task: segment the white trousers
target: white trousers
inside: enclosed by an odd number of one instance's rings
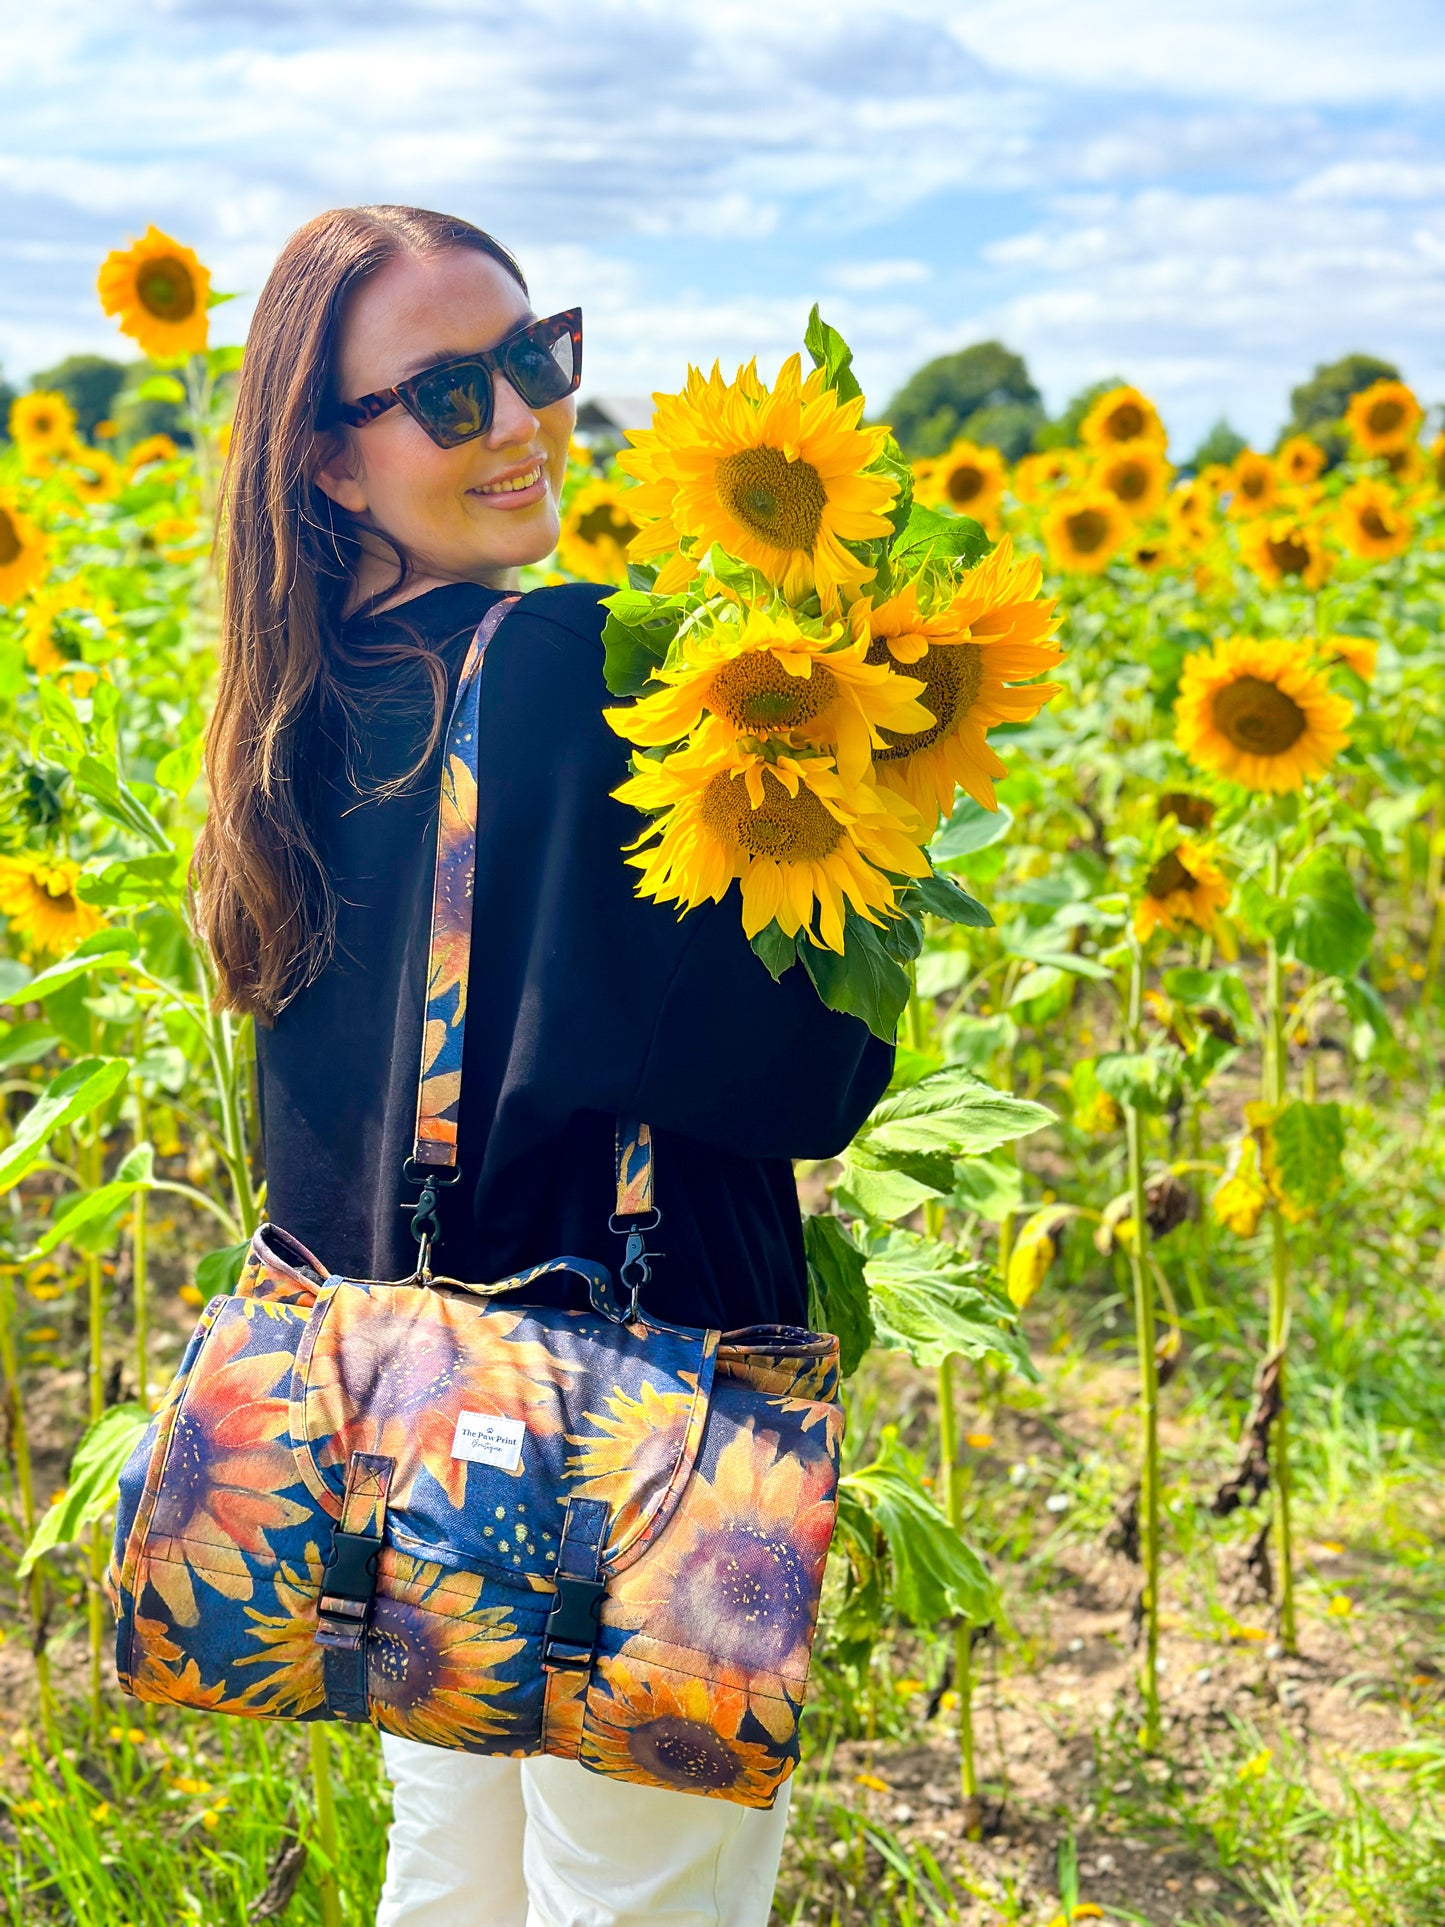
[[[766,1927],[786,1826],[791,1781],[782,1788],[772,1809],[762,1810],[601,1777],[568,1760],[543,1756],[521,1760],[450,1751],[383,1734],[383,1760],[395,1794],[386,1876],[376,1927],[651,1927]]]

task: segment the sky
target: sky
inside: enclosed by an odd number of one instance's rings
[[[12,381],[77,350],[130,355],[93,294],[98,260],[154,223],[196,249],[235,300],[214,312],[214,339],[241,340],[253,300],[286,233],[329,204],[402,200],[464,215],[494,232],[521,257],[539,313],[581,302],[588,318],[584,393],[631,395],[679,387],[689,362],[776,366],[796,347],[811,303],[848,337],[875,416],[914,367],[977,339],[998,338],[1023,355],[1051,410],[1089,381],[1122,374],[1156,398],[1183,452],[1223,413],[1257,442],[1271,438],[1288,412],[1288,390],[1319,362],[1356,348],[1394,360],[1430,403],[1445,392],[1445,6],[1434,0],[796,0],[158,0],[0,0],[0,366]]]

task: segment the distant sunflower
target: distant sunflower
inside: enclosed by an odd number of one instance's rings
[[[1359,448],[1367,455],[1380,455],[1405,446],[1416,437],[1424,412],[1412,391],[1401,381],[1386,379],[1377,381],[1351,397],[1345,416],[1346,425]]]
[[[81,870],[77,864],[36,855],[0,856],[0,912],[6,916],[12,934],[26,949],[65,953],[85,938],[104,927],[104,920],[95,909],[79,900],[74,891]]]
[[[883,729],[887,747],[874,752],[878,781],[900,792],[929,823],[938,811],[951,811],[959,785],[986,809],[997,808],[993,781],[1008,772],[987,741],[987,731],[1001,723],[1029,721],[1059,689],[1058,684],[1028,681],[1060,661],[1055,600],[1040,599],[1041,565],[1038,556],[1015,558],[1010,537],[1004,537],[994,551],[961,578],[946,603],[929,611],[920,605],[914,583],[876,607],[865,597],[855,604],[850,617],[857,634],[869,636],[869,661],[884,663],[903,678],[920,677],[925,685],[920,701],[933,719],[929,727],[915,734]]]
[[[1227,906],[1232,888],[1209,850],[1203,846],[1184,842],[1158,859],[1150,868],[1134,918],[1134,931],[1140,942],[1147,942],[1157,928],[1176,933],[1183,925],[1192,925],[1212,935],[1216,930],[1218,914]]]
[[[209,273],[194,252],[152,226],[129,249],[112,251],[100,267],[97,284],[103,312],[118,319],[122,332],[134,339],[145,354],[158,361],[174,361],[206,350],[208,335]]]
[[[886,512],[899,490],[895,478],[870,470],[883,451],[888,430],[860,426],[864,397],[841,402],[817,369],[804,380],[796,354],[785,364],[771,392],[761,383],[751,362],[726,384],[716,364],[709,378],[693,367],[682,394],[658,396],[653,428],[627,431],[632,446],[619,457],[619,466],[642,483],[628,506],[644,525],[628,549],[633,560],[646,561],[691,542],[694,551],[673,557],[658,575],[658,590],[677,589],[690,580],[703,553],[714,543],[756,569],[790,601],[799,602],[816,589],[825,612],[836,612],[842,597],[854,595],[875,572],[845,546],[890,534]]]
[[[1333,659],[1347,667],[1363,681],[1372,681],[1376,667],[1379,644],[1375,639],[1355,636],[1335,635],[1328,639],[1327,647]]]
[[[1024,456],[1017,464],[1010,479],[1011,491],[1020,502],[1031,505],[1046,499],[1055,488],[1076,481],[1082,473],[1084,463],[1079,451],[1067,447]]]
[[[1365,479],[1355,482],[1345,489],[1339,500],[1337,526],[1340,538],[1351,552],[1362,559],[1379,560],[1401,555],[1409,546],[1413,531],[1412,518],[1403,508],[1392,490],[1382,482]]]
[[[1167,435],[1157,409],[1137,388],[1125,384],[1108,391],[1094,401],[1080,425],[1080,438],[1086,446],[1100,451],[1136,441],[1149,441],[1162,447],[1167,442]]]
[[[0,607],[16,603],[45,576],[49,544],[44,535],[22,511],[14,495],[0,487]]]
[[[1008,479],[1007,467],[997,449],[961,438],[942,456],[931,462],[922,477],[915,471],[915,497],[922,505],[946,508],[989,525],[994,519]]]
[[[1384,452],[1380,458],[1386,465],[1395,484],[1405,490],[1415,489],[1426,480],[1429,472],[1427,458],[1417,442],[1412,441],[1404,446]]]
[[[772,761],[738,749],[726,761],[677,753],[661,762],[646,762],[613,794],[620,800],[657,815],[633,847],[658,839],[655,848],[627,858],[641,873],[638,894],[691,909],[705,900],[721,901],[735,879],[740,882],[744,931],[751,938],[775,920],[785,935],[805,934],[842,955],[844,917],[847,907],[877,925],[894,913],[896,898],[890,876],[924,876],[929,866],[919,847],[923,827],[903,799],[870,783],[844,785],[830,758],[779,755]]]
[[[1261,1215],[1270,1201],[1270,1192],[1260,1168],[1259,1147],[1253,1134],[1246,1134],[1235,1141],[1228,1157],[1223,1180],[1211,1198],[1211,1213],[1217,1221],[1239,1237],[1251,1237],[1257,1231]]]
[[[1171,553],[1167,542],[1161,535],[1155,534],[1146,537],[1136,543],[1128,553],[1127,560],[1135,567],[1146,573],[1157,573],[1171,562]]]
[[[558,545],[558,561],[563,570],[585,579],[627,584],[627,547],[639,534],[639,523],[631,513],[629,497],[635,492],[600,478],[585,483],[573,494],[563,515]]]
[[[1279,491],[1279,473],[1274,463],[1267,455],[1246,448],[1236,458],[1232,466],[1229,486],[1231,490],[1229,514],[1237,519],[1267,514],[1274,506]]]
[[[1042,520],[1042,534],[1052,566],[1070,573],[1101,573],[1125,545],[1132,531],[1132,521],[1115,497],[1096,487],[1078,491],[1060,492],[1049,505]]]
[[[1198,765],[1257,792],[1280,793],[1297,789],[1308,779],[1320,775],[1347,739],[1346,726],[1352,713],[1349,701],[1331,692],[1323,676],[1312,667],[1307,649],[1298,643],[1239,637],[1218,641],[1212,650],[1195,653],[1185,661],[1175,713],[1177,745]]]
[[[126,460],[127,473],[132,476],[144,468],[156,464],[168,463],[177,459],[180,453],[179,447],[169,435],[158,433],[143,438],[131,449]]]
[[[121,493],[126,477],[119,464],[106,451],[77,444],[69,451],[66,478],[75,494],[84,502],[95,504],[113,500]]]
[[[1165,511],[1173,539],[1183,550],[1196,551],[1207,545],[1215,526],[1215,494],[1199,478],[1176,487],[1166,498]]]
[[[1315,481],[1323,471],[1328,459],[1326,451],[1309,435],[1297,434],[1287,438],[1276,451],[1275,460],[1280,475],[1290,484],[1305,484]]]
[[[52,455],[68,449],[75,435],[76,419],[72,406],[64,395],[55,391],[36,391],[19,397],[12,403],[9,414],[9,435],[19,448],[23,461],[32,455]]]
[[[923,683],[891,675],[886,665],[869,661],[867,638],[848,643],[841,625],[825,628],[821,635],[808,635],[789,612],[749,611],[741,622],[727,621],[690,631],[683,640],[680,666],[657,672],[655,679],[667,686],[627,707],[606,711],[607,720],[619,735],[642,748],[679,742],[706,715],[713,723],[697,741],[700,749],[722,735],[721,750],[738,739],[785,738],[791,745],[836,751],[839,773],[847,784],[861,781],[874,753],[893,738],[880,732],[927,730],[934,718],[918,701]]]
[[[1145,440],[1117,445],[1102,455],[1092,472],[1091,482],[1113,496],[1131,517],[1142,519],[1152,514],[1164,501],[1171,471],[1159,445]]]
[[[1306,522],[1289,518],[1268,520],[1261,518],[1245,524],[1240,536],[1241,555],[1247,566],[1269,587],[1280,587],[1289,581],[1311,591],[1320,588],[1331,572],[1332,559],[1320,537],[1318,528]]]
[[[1189,792],[1170,791],[1159,793],[1155,803],[1156,816],[1161,821],[1172,814],[1181,827],[1192,829],[1208,829],[1216,813],[1216,805],[1211,799]]]
[[[22,644],[27,662],[38,677],[45,679],[76,666],[79,656],[79,629],[98,637],[115,611],[107,602],[99,605],[80,577],[65,581],[45,583],[34,591],[23,614]]]
[[[1441,432],[1430,445],[1428,471],[1435,488],[1438,492],[1445,493],[1445,432]]]

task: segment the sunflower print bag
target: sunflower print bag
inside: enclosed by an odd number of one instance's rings
[[[781,1325],[724,1334],[654,1321],[639,1306],[655,1209],[651,1136],[640,1122],[618,1125],[616,1230],[628,1238],[616,1281],[603,1265],[569,1256],[487,1285],[432,1275],[438,1185],[455,1179],[476,821],[475,747],[480,667],[506,601],[479,626],[463,671],[446,741],[416,1135],[407,1176],[423,1186],[414,1215],[419,1268],[399,1284],[341,1278],[278,1226],[260,1227],[235,1292],[207,1304],[174,1378],[122,1476],[109,1588],[117,1609],[117,1675],[136,1698],[258,1718],[350,1720],[447,1749],[573,1758],[602,1775],[763,1807],[793,1770],[826,1554],[834,1527],[841,1420],[837,1339]],[[500,1304],[541,1274],[571,1272],[587,1286],[585,1311]]]

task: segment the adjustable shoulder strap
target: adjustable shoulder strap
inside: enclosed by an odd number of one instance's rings
[[[481,670],[487,647],[504,617],[521,598],[513,595],[493,605],[479,623],[464,663],[446,733],[436,856],[422,1053],[412,1158],[418,1166],[455,1168],[476,862],[478,729]]]

